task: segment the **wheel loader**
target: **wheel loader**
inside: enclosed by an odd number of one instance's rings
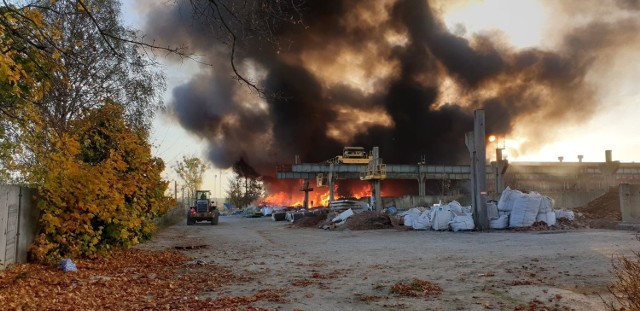
[[[219,220],[219,212],[215,203],[211,197],[211,192],[208,190],[196,190],[194,198],[187,214],[187,225],[192,225],[200,221],[209,221],[213,225],[217,225]]]

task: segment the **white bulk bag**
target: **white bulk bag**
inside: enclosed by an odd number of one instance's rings
[[[430,216],[432,223],[432,230],[449,230],[449,223],[453,217],[453,214],[450,209],[449,205],[443,205],[445,206],[436,207],[431,210]]]
[[[536,221],[541,221],[545,222],[548,226],[554,226],[556,223],[556,216],[555,212],[551,211],[552,212],[547,212],[543,213],[543,212],[538,213],[537,218],[536,216]]]
[[[509,221],[509,215],[507,214],[502,214],[496,219],[490,220],[490,224],[489,225],[491,229],[505,229],[508,227]]]
[[[571,221],[575,220],[575,215],[573,211],[561,209],[562,210],[556,210],[554,211],[556,215],[556,219],[563,218],[565,218]]]
[[[509,227],[527,227],[532,225],[536,220],[537,215],[542,201],[542,196],[538,195],[527,195],[523,194],[514,201],[509,221]]]
[[[421,214],[414,218],[412,227],[416,230],[422,230],[429,229],[431,225],[430,214],[430,210],[426,210]]]
[[[455,232],[463,230],[473,230],[475,227],[473,219],[471,215],[467,215],[459,216],[457,215],[453,217],[453,218],[450,222],[451,229]]]
[[[419,217],[421,213],[420,209],[416,208],[411,208],[411,209],[407,211],[402,213],[404,226],[411,227],[413,227],[414,221]]]

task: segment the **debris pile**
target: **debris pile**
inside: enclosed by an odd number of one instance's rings
[[[350,217],[348,221],[345,224],[346,228],[353,230],[370,230],[385,229],[389,229],[394,227],[391,222],[390,216],[383,213],[372,211],[364,211]]]
[[[256,218],[264,216],[264,215],[261,208],[257,207],[246,207],[242,212],[242,216],[248,218]]]
[[[618,187],[614,187],[601,196],[593,200],[577,210],[587,219],[597,219],[613,221],[621,221],[622,217],[620,208],[619,189]]]
[[[399,213],[395,207],[390,207],[381,212],[370,211],[369,204],[354,200],[332,201],[329,208],[307,210],[301,209],[273,210],[272,217],[275,221],[288,220],[298,227],[318,227],[327,230],[346,228],[353,230],[370,230],[391,228],[410,230],[462,231],[475,229],[471,206],[462,206],[456,200],[446,204],[435,204],[431,207],[416,207]],[[614,188],[581,208],[573,210],[561,209],[554,209],[554,199],[536,192],[524,192],[507,187],[503,192],[498,202],[492,201],[486,203],[490,229],[539,230],[559,230],[595,227],[607,227],[621,220],[618,189]]]

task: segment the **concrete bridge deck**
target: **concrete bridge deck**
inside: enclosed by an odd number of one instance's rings
[[[400,164],[386,164],[386,179],[417,179],[421,178],[428,179],[443,179],[466,180],[470,178],[470,167],[463,165],[424,165],[418,164],[414,165]],[[354,179],[359,179],[361,174],[367,167],[367,165],[361,164],[329,164],[321,163],[317,164],[305,163],[288,166],[283,166],[279,167],[276,177],[279,179],[307,179],[316,178],[316,174],[334,174],[337,178]],[[492,167],[487,165],[487,174],[491,173]]]

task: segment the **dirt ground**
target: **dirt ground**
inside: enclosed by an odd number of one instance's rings
[[[198,299],[256,295],[265,289],[282,293],[283,300],[256,300],[249,307],[285,310],[582,310],[605,310],[604,301],[611,300],[606,287],[612,281],[611,262],[616,255],[630,255],[632,250],[640,250],[640,243],[635,238],[635,232],[598,229],[540,231],[446,232],[424,231],[402,231],[391,229],[361,231],[343,230],[327,231],[314,228],[294,227],[285,222],[276,222],[268,218],[241,218],[237,216],[221,217],[218,227],[203,223],[187,227],[185,221],[162,230],[149,242],[137,247],[149,250],[178,250],[197,261],[204,270],[209,266],[229,269],[234,275],[247,276],[246,280],[212,288],[203,287]]]

